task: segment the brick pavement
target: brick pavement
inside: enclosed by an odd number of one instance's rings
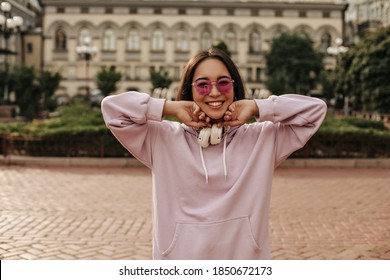
[[[0,259],[151,259],[151,176],[148,169],[140,167],[96,168],[0,166]],[[270,226],[272,259],[390,259],[390,169],[372,169],[290,168],[281,168],[276,171],[272,196]]]

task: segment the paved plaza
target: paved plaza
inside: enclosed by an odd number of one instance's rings
[[[151,215],[151,174],[148,169],[141,167],[117,167],[113,168],[101,167],[27,167],[2,165],[0,171],[0,259],[151,259],[151,242],[152,236]],[[278,168],[275,175],[271,206],[270,228],[272,259],[390,259],[390,168],[302,168]]]

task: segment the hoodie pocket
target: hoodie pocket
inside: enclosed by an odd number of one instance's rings
[[[178,222],[176,225],[174,236],[170,246],[162,254],[163,258],[170,259],[258,259],[261,254],[261,249],[258,245],[253,236],[249,217],[245,216],[221,221],[200,223]]]

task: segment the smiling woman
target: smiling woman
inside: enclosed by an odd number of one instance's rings
[[[305,96],[288,94],[260,100],[246,100],[243,82],[237,68],[229,56],[216,48],[196,54],[189,62],[183,73],[176,101],[153,98],[147,94],[133,91],[107,97],[102,101],[102,112],[106,124],[121,144],[153,172],[154,226],[153,253],[155,259],[270,259],[268,220],[273,171],[292,153],[303,147],[320,126],[326,114],[326,104],[321,100]],[[163,120],[165,116],[174,116],[179,122]],[[256,116],[257,122],[247,124],[248,120]]]
[[[193,100],[207,116],[209,116],[213,122],[219,122],[223,117],[229,105],[233,102],[234,94],[230,74],[224,63],[217,59],[213,58],[208,58],[198,64],[198,66],[195,71],[192,84],[196,90],[193,93]]]

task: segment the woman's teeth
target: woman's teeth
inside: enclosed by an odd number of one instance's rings
[[[208,105],[211,106],[218,106],[222,105],[223,102],[209,102]]]

